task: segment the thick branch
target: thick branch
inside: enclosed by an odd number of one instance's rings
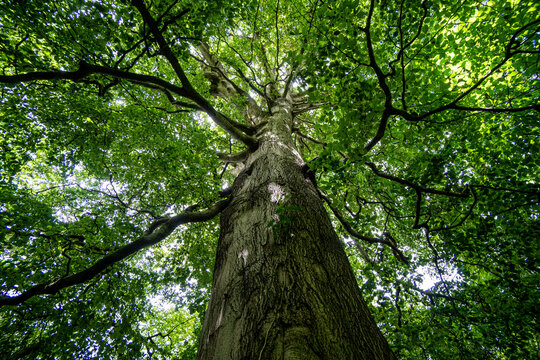
[[[366,152],[370,150],[383,138],[390,115],[388,109],[385,109],[382,114],[381,118],[377,132],[370,142],[366,145],[365,144],[364,149]]]
[[[161,51],[165,56],[171,65],[181,82],[184,87],[189,90],[192,90],[193,88],[191,84],[187,78],[178,60],[168,45],[163,36],[156,22],[151,15],[142,0],[132,0],[133,5],[135,6],[140,13],[145,23],[149,28],[159,46]]]
[[[459,193],[455,192],[439,190],[424,187],[420,185],[411,182],[407,180],[396,177],[382,172],[378,170],[375,164],[368,162],[364,163],[369,167],[370,167],[374,174],[378,176],[410,187],[416,190],[424,193],[428,193],[442,195],[452,197],[456,197],[465,198],[469,196],[468,192]]]
[[[236,123],[223,114],[214,109],[212,105],[200,94],[192,86],[185,74],[177,58],[174,54],[164,38],[162,33],[159,28],[157,23],[153,18],[142,0],[132,0],[133,5],[138,9],[144,21],[148,26],[160,48],[161,51],[167,59],[180,80],[186,93],[184,96],[197,103],[197,105],[211,117],[214,122],[228,132],[231,136],[247,145],[251,149],[256,148],[258,144],[257,140],[244,132],[245,128],[241,128],[238,123]]]
[[[168,91],[181,96],[187,96],[185,89],[175,85],[155,76],[134,73],[97,65],[91,65],[83,61],[79,62],[79,69],[75,71],[58,71],[36,72],[31,72],[23,74],[11,75],[0,75],[0,82],[7,83],[17,83],[41,80],[69,80],[77,82],[82,80],[90,75],[95,74],[108,75],[118,79],[123,79],[146,87]]]
[[[381,140],[384,135],[389,118],[392,113],[393,106],[392,105],[392,93],[385,79],[386,75],[382,71],[376,60],[372,42],[370,28],[375,4],[374,0],[371,1],[365,28],[363,30],[366,37],[366,43],[369,60],[369,66],[375,71],[379,85],[385,96],[385,109],[381,117],[376,135],[364,148],[365,152],[371,149]]]
[[[78,70],[70,72],[66,71],[33,72],[15,75],[0,75],[0,83],[16,83],[40,80],[57,80],[62,79],[74,81],[80,81],[90,75],[95,74],[107,75],[120,79],[124,79],[136,84],[152,89],[156,89],[164,92],[172,104],[199,110],[206,112],[216,124],[220,126],[236,139],[242,142],[252,149],[256,148],[258,143],[256,139],[246,133],[250,130],[247,126],[236,122],[214,109],[209,102],[194,90],[187,91],[184,87],[180,87],[154,76],[133,73],[102,66],[92,65],[82,61]],[[170,94],[170,92],[193,101],[198,105],[178,101],[173,98]]]
[[[87,64],[86,62],[80,62],[80,66],[79,70],[70,72],[66,71],[33,72],[15,75],[0,75],[0,83],[16,83],[43,80],[57,80],[62,79],[74,81],[80,81],[89,75],[96,74],[108,75],[120,79],[124,79],[136,84],[152,89],[162,90],[173,105],[204,111],[213,119],[216,124],[220,126],[236,139],[241,141],[252,149],[257,148],[257,140],[251,136],[247,135],[246,132],[251,132],[251,128],[245,125],[236,122],[216,110],[199,94],[195,92],[186,92],[183,87],[179,87],[164,80],[154,76],[133,73],[107,67]],[[193,100],[197,105],[176,100],[171,95],[171,93]]]
[[[168,218],[159,219],[152,223],[147,231],[140,238],[110,254],[105,256],[88,268],[72,275],[61,278],[51,283],[46,283],[38,284],[16,296],[4,296],[0,297],[0,306],[22,304],[33,296],[48,294],[54,294],[67,287],[84,283],[90,280],[110,266],[141,250],[157,243],[168,237],[179,225],[194,222],[202,222],[207,221],[213,218],[225,208],[229,201],[227,198],[216,203],[211,207],[204,211],[195,213],[191,212],[187,212]]]
[[[222,161],[234,163],[237,162],[242,162],[247,159],[248,155],[249,157],[250,151],[247,149],[243,151],[242,152],[230,154],[226,153],[218,153],[218,159]]]
[[[375,72],[381,89],[385,95],[385,107],[390,108],[391,106],[391,99],[392,101],[391,92],[389,87],[385,81],[385,76],[376,61],[375,55],[373,47],[370,29],[371,25],[371,21],[373,14],[375,4],[375,0],[371,0],[371,2],[367,20],[366,21],[366,27],[363,29],[365,33],[366,37],[366,44],[368,52],[369,61],[369,65]]]
[[[240,109],[243,113],[245,118],[249,121],[254,117],[259,118],[262,113],[262,111],[259,106],[249,94],[241,88],[229,78],[227,76],[223,64],[211,53],[207,44],[201,42],[199,49],[205,61],[205,65],[209,67],[210,71],[207,73],[207,77],[211,78],[213,82],[212,85],[217,89],[216,93],[221,96],[236,103],[239,101],[241,106],[245,106],[245,109]]]

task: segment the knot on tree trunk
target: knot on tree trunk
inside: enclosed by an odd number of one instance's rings
[[[213,96],[220,96],[225,98],[230,96],[234,93],[234,89],[232,85],[227,81],[218,73],[214,70],[204,71],[204,77],[208,79],[210,83],[210,94]]]

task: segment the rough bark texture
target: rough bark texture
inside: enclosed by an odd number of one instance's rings
[[[259,135],[260,147],[247,158],[245,168],[233,185],[232,201],[221,214],[221,231],[214,272],[213,291],[205,319],[199,345],[198,359],[395,359],[394,355],[373,320],[362,297],[346,255],[314,186],[302,171],[303,161],[295,149],[290,133],[290,116],[288,111],[281,110],[268,119],[268,123]]]

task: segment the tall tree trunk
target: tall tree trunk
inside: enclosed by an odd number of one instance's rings
[[[268,123],[262,131],[260,147],[246,160],[246,166],[233,185],[232,201],[221,215],[221,230],[214,272],[213,288],[199,343],[198,359],[396,359],[389,346],[374,322],[363,299],[348,260],[315,187],[302,170],[303,161],[295,149],[290,130],[291,118],[288,111],[282,109],[267,119]]]

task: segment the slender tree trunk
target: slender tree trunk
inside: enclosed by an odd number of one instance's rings
[[[345,253],[314,186],[302,170],[303,161],[294,147],[290,131],[291,119],[288,111],[282,109],[271,117],[259,136],[261,143],[257,151],[251,154],[242,173],[237,178],[233,186],[232,200],[221,216],[221,231],[215,266],[212,294],[204,322],[199,345],[198,359],[389,359],[396,359],[389,346],[377,327],[364,301]]]

